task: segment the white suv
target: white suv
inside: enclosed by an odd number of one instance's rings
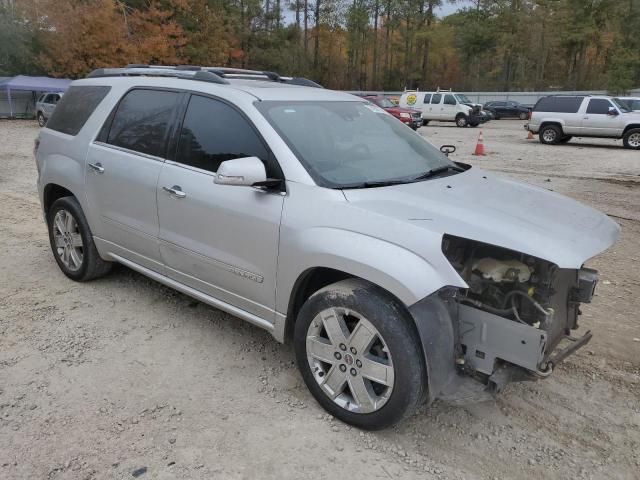
[[[600,96],[555,95],[541,98],[536,104],[533,109],[530,121],[523,128],[539,135],[540,143],[555,144],[567,143],[573,136],[584,137],[616,138],[623,140],[623,147],[636,150],[640,149],[640,112],[634,112],[629,109],[627,104],[615,98]]]
[[[437,91],[433,92],[405,91],[400,98],[399,103],[401,107],[419,109],[422,113],[422,117],[425,125],[432,121],[455,122],[458,127],[465,127],[469,126],[474,127],[489,120],[490,117],[482,111],[482,105],[473,103],[463,94],[438,89]]]
[[[618,226],[605,215],[558,194],[451,161],[434,146],[379,107],[359,97],[317,88],[291,85],[291,80],[269,73],[212,68],[148,68],[102,69],[72,84],[39,137],[36,147],[38,187],[54,259],[67,277],[83,282],[107,273],[114,261],[268,331],[279,341],[293,343],[299,370],[311,393],[326,410],[343,421],[368,429],[387,427],[411,413],[424,401],[482,396],[511,380],[547,377],[563,359],[592,338],[588,332],[578,339],[569,333],[578,327],[579,304],[591,301],[598,274],[582,266],[586,260],[608,248],[618,237]]]

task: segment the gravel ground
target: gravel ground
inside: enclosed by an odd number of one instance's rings
[[[36,123],[0,121],[0,185],[3,195],[0,218],[0,479],[71,479],[180,478],[191,479],[322,479],[341,476],[377,479],[640,478],[640,329],[637,318],[640,302],[640,153],[623,150],[619,141],[575,140],[568,145],[553,147],[526,140],[521,121],[494,121],[483,128],[488,157],[472,157],[478,129],[460,129],[446,124],[421,128],[420,132],[438,145],[451,142],[459,148],[452,158],[565,193],[610,214],[623,228],[619,243],[589,263],[601,271],[601,282],[594,303],[583,308],[582,327],[595,332],[593,342],[569,359],[546,381],[511,385],[494,401],[462,407],[437,403],[394,428],[378,433],[362,433],[328,417],[311,398],[295,368],[292,347],[278,344],[265,332],[120,267],[105,278],[86,284],[73,283],[60,273],[51,255],[35,189],[36,172],[31,150],[37,131]]]

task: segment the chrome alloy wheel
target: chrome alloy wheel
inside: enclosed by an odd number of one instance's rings
[[[548,129],[543,132],[543,139],[547,142],[553,142],[556,140],[557,132],[552,129]]]
[[[84,253],[83,241],[75,218],[67,210],[61,209],[55,214],[53,225],[53,235],[57,254],[64,265],[67,269],[74,272],[80,269],[83,261]]]
[[[628,137],[627,141],[628,145],[632,147],[633,148],[640,148],[640,133],[633,133]]]
[[[359,413],[369,413],[380,409],[389,400],[394,384],[394,370],[391,355],[385,342],[378,330],[365,318],[352,310],[341,308],[329,308],[320,312],[312,321],[307,331],[306,344],[307,359],[314,377],[324,393],[337,404],[348,411]]]

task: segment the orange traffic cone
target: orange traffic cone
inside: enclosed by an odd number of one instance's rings
[[[532,130],[531,132],[529,129],[528,134],[526,139],[529,140],[535,139],[534,138],[534,134],[533,136]]]
[[[480,130],[478,139],[474,154],[473,152],[473,155],[478,156],[484,156],[486,155],[483,142],[483,137],[482,130]]]

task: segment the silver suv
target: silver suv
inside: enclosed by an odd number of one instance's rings
[[[43,93],[38,99],[36,103],[36,116],[39,126],[43,128],[55,109],[57,104],[61,98],[63,94],[61,93]]]
[[[362,428],[375,429],[392,425],[413,412],[419,404],[439,399],[454,401],[480,399],[512,380],[546,378],[560,361],[590,340],[590,332],[575,338],[580,304],[591,301],[598,275],[582,264],[615,243],[620,229],[607,216],[558,194],[451,161],[425,139],[375,105],[345,93],[291,84],[277,74],[213,68],[139,68],[98,70],[85,79],[74,82],[37,140],[38,187],[54,258],[64,274],[75,281],[87,281],[106,273],[114,261],[270,332],[279,342],[293,342],[300,373],[316,400],[335,417]]]
[[[534,107],[529,124],[525,124],[525,129],[539,134],[540,142],[547,144],[567,143],[573,136],[584,137],[617,138],[623,140],[623,147],[636,150],[640,149],[640,112],[633,112],[627,103],[618,99],[605,96],[590,96],[556,95],[541,98]]]

